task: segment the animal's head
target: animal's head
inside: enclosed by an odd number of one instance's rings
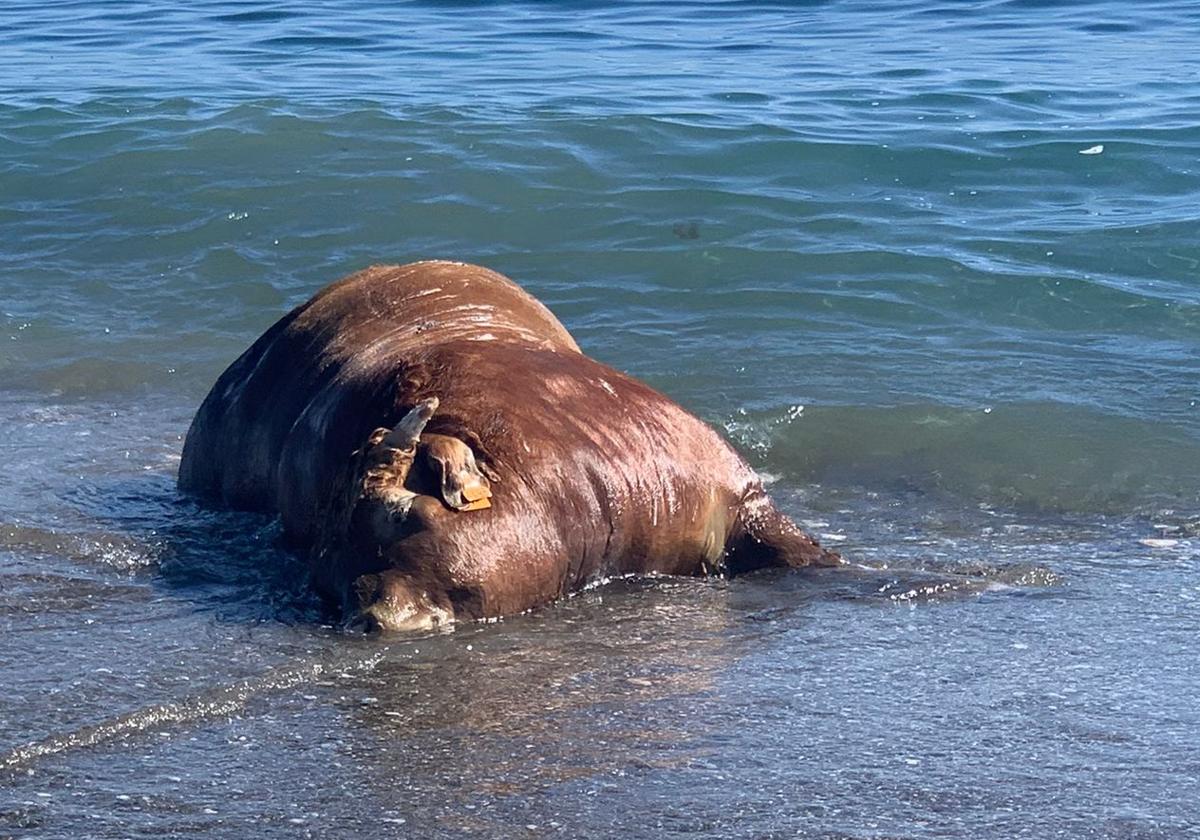
[[[485,467],[469,444],[453,436],[424,432],[439,406],[439,399],[432,397],[416,403],[392,429],[378,428],[368,438],[356,480],[356,497],[349,523],[348,550],[359,554],[351,561],[362,571],[346,596],[345,610],[351,621],[382,629],[424,629],[451,621],[454,612],[424,591],[445,590],[449,586],[414,584],[432,572],[426,566],[440,569],[436,554],[444,545],[438,529],[454,528],[454,518],[491,507],[492,491]]]

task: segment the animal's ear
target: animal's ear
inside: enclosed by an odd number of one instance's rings
[[[419,441],[422,432],[439,405],[438,397],[430,397],[419,402],[396,424],[383,440],[385,445],[402,450],[408,450],[414,448]]]
[[[501,479],[500,475],[495,471],[486,454],[486,450],[480,437],[468,428],[461,431],[461,436],[465,443],[470,447],[475,458],[478,469],[493,483],[499,483]]]
[[[488,480],[479,468],[471,448],[457,438],[438,435],[430,437],[422,447],[423,453],[437,480],[439,493],[443,502],[450,508],[461,511],[468,511],[489,508],[492,494]]]

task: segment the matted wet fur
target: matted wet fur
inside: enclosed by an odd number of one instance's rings
[[[417,629],[459,620],[515,613],[551,600],[599,578],[627,573],[736,574],[763,567],[841,563],[775,509],[754,472],[715,431],[649,386],[585,356],[551,312],[505,277],[481,267],[449,262],[424,262],[401,266],[374,266],[333,284],[277,322],[222,374],[200,408],[188,432],[179,473],[179,488],[228,507],[279,513],[288,544],[308,558],[315,588],[350,619],[389,629]]]

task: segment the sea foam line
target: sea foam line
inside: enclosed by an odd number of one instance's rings
[[[386,650],[352,663],[339,662],[335,665],[317,662],[269,672],[262,676],[243,680],[228,686],[218,687],[176,702],[153,705],[65,733],[52,735],[17,747],[0,756],[0,773],[12,772],[39,759],[72,750],[87,748],[169,724],[187,723],[234,715],[242,709],[251,698],[264,693],[287,690],[330,674],[338,675],[367,673],[375,669],[383,660]]]

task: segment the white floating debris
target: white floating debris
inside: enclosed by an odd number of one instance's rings
[[[1150,548],[1155,548],[1159,549],[1172,548],[1178,545],[1180,541],[1176,539],[1152,538],[1139,539],[1140,544]]]
[[[1078,154],[1085,155],[1100,155],[1104,150],[1104,145],[1098,144],[1085,149],[1080,150]]]

